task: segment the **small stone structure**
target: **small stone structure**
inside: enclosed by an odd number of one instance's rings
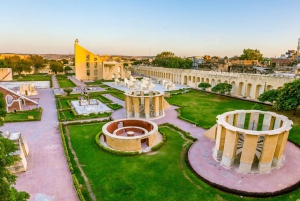
[[[159,137],[158,128],[157,124],[151,121],[146,120],[132,119],[119,119],[105,124],[102,129],[103,135],[103,142],[109,147],[116,150],[123,151],[142,151],[146,152],[151,150],[150,148],[154,146],[160,142],[161,138]]]
[[[142,91],[131,91],[125,92],[125,114],[127,118],[147,118],[145,119],[163,117],[164,115],[164,110],[170,107],[168,103],[164,98],[164,94],[163,92],[153,91],[144,91],[140,90]]]
[[[26,110],[34,108],[37,108],[39,104],[38,101],[30,99],[26,97],[15,92],[16,91],[11,90],[6,87],[2,85],[0,85],[0,92],[2,92],[4,96],[6,103],[6,108],[7,112],[10,112],[16,110]]]
[[[7,138],[11,140],[17,145],[18,149],[18,150],[10,154],[16,157],[19,157],[21,160],[17,162],[15,162],[15,164],[9,167],[8,168],[9,171],[13,173],[17,173],[26,171],[27,169],[27,163],[26,156],[28,156],[29,152],[29,150],[26,139],[25,138],[21,133],[10,133],[7,131],[4,135],[3,133],[3,137]]]
[[[107,106],[98,100],[96,99],[90,99],[89,96],[87,100],[83,97],[78,97],[78,100],[71,101],[71,104],[75,111],[78,115],[88,115],[91,113],[99,113],[108,112],[112,112],[112,109],[111,109]]]
[[[30,82],[31,83],[22,83],[20,86],[20,90],[16,93],[18,93],[22,95],[28,96],[33,95],[38,95],[38,93],[35,89],[35,87],[34,83]]]
[[[235,110],[237,111],[228,112],[217,116],[217,124],[210,129],[203,135],[209,138],[216,141],[213,153],[213,157],[226,167],[232,167],[234,164],[238,166],[238,171],[244,173],[250,173],[253,166],[258,166],[258,170],[260,173],[269,171],[282,165],[283,164],[285,148],[292,123],[293,122],[286,117],[272,112],[255,110]]]

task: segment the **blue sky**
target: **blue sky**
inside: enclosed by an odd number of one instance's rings
[[[121,1],[108,0],[104,1],[96,0],[49,1],[43,0],[15,0],[1,2],[0,23],[0,52],[27,53],[60,53],[64,54],[73,53],[73,46],[75,39],[79,39],[79,44],[91,51],[98,54],[141,55],[155,55],[163,51],[170,51],[179,56],[199,56],[204,55],[229,56],[240,55],[244,48],[258,49],[266,56],[278,56],[290,49],[296,49],[298,38],[300,38],[300,24],[298,19],[300,6],[300,0],[283,1],[271,0],[254,0],[250,1],[242,0],[221,0],[209,1],[191,0],[187,1],[165,0],[125,0]]]

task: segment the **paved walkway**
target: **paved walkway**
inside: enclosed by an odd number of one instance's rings
[[[83,82],[81,82],[74,77],[72,76],[68,76],[68,80],[69,79],[77,86],[82,87],[86,87],[87,85]]]
[[[18,174],[18,178],[16,184],[16,189],[28,192],[31,196],[30,201],[77,201],[78,199],[72,180],[68,165],[65,157],[59,132],[55,101],[53,94],[53,89],[43,89],[38,91],[40,99],[40,105],[43,109],[43,113],[41,121],[13,123],[7,123],[2,127],[0,129],[3,132],[7,131],[14,132],[21,132],[26,137],[29,148],[29,155],[27,158],[28,166],[26,172]]]
[[[281,190],[290,186],[296,183],[300,180],[300,149],[291,143],[289,141],[286,146],[285,157],[285,161],[283,165],[278,169],[273,170],[269,173],[259,174],[247,174],[239,173],[235,170],[224,167],[214,160],[212,156],[212,152],[215,142],[205,138],[204,136],[201,136],[198,141],[193,144],[189,151],[188,156],[189,161],[194,170],[200,175],[204,178],[216,184],[232,189],[249,192],[257,193],[268,192],[272,193]]]
[[[56,75],[52,75],[52,84],[53,88],[60,88],[56,78]]]

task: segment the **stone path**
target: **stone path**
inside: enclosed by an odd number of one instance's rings
[[[27,157],[28,166],[26,172],[17,174],[18,178],[16,184],[16,189],[28,192],[31,196],[30,201],[77,201],[78,199],[72,180],[68,165],[65,156],[58,127],[58,123],[53,89],[42,89],[38,91],[40,99],[39,105],[43,108],[43,113],[41,121],[13,123],[7,123],[2,127],[0,129],[3,132],[7,131],[14,132],[21,132],[26,137],[29,148],[29,154]],[[53,86],[55,86],[55,82],[53,82]]]
[[[74,77],[72,76],[68,76],[68,80],[69,79],[77,86],[82,87],[86,87],[87,85],[83,82],[81,82]]]
[[[52,75],[52,85],[54,89],[56,88],[60,88],[56,78],[56,75]]]

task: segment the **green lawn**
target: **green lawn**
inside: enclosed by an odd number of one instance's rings
[[[199,125],[205,127],[211,127],[216,123],[216,119],[217,115],[230,111],[240,109],[252,109],[255,103],[251,102],[224,96],[217,95],[200,91],[194,90],[190,92],[182,94],[174,95],[170,98],[166,99],[170,104],[174,104],[183,107],[179,109],[181,112],[181,116],[189,120],[195,121]],[[291,119],[294,123],[292,130],[290,131],[289,140],[295,142],[300,146],[300,111],[297,112],[297,115],[293,115],[293,111],[277,111],[272,107],[267,105],[259,104],[263,109],[284,115]],[[260,119],[260,123],[263,121]]]
[[[27,74],[26,76],[22,74],[21,77],[18,75],[14,75],[13,77],[13,81],[51,81],[51,75],[35,74]]]
[[[97,147],[94,140],[96,134],[101,130],[103,123],[100,124],[69,126],[72,145],[76,153],[80,163],[91,184],[92,189],[98,200],[190,200],[216,200],[221,196],[226,199],[236,198],[236,196],[232,196],[215,189],[211,188],[206,184],[194,176],[186,166],[185,170],[197,183],[203,189],[198,189],[196,185],[185,178],[180,165],[180,157],[182,146],[185,142],[178,133],[167,128],[161,128],[167,135],[167,143],[159,150],[157,154],[151,155],[125,156],[119,156],[107,153]]]
[[[6,117],[4,118],[4,122],[12,122],[29,121],[35,121],[39,120],[39,114],[41,111],[34,109],[35,110],[23,111],[17,111],[16,113],[10,112],[12,113],[7,113]],[[34,117],[29,119],[28,116]]]
[[[57,99],[58,103],[58,108],[56,109],[69,109],[70,107],[69,103],[67,102],[74,100],[78,100],[78,98],[77,98],[73,97],[75,98],[63,99]]]
[[[67,78],[67,76],[58,76],[57,74],[56,78],[58,82],[60,87],[63,88],[74,87],[76,86],[72,81]]]
[[[114,110],[116,110],[122,108],[122,105],[120,105],[116,103],[110,103],[108,104],[107,105],[107,106]]]

